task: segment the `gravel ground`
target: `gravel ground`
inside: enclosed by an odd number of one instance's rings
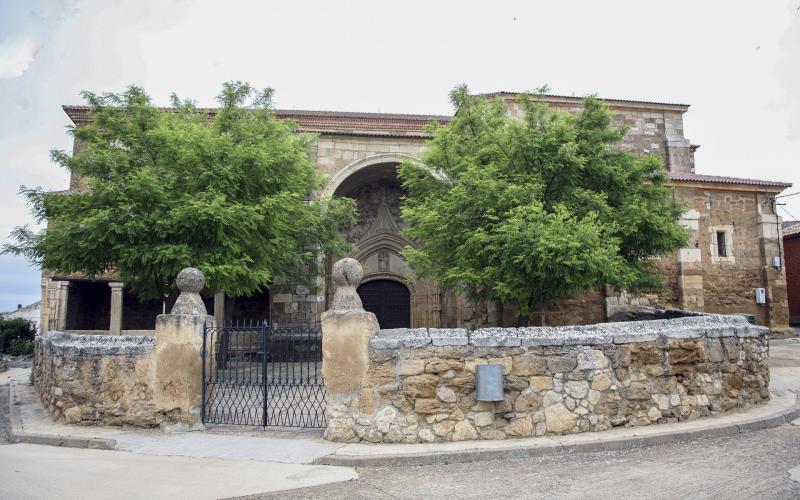
[[[800,476],[800,427],[787,424],[777,428],[736,436],[624,451],[572,454],[556,457],[417,467],[359,468],[360,479],[355,481],[249,497],[249,499],[340,498],[355,499],[378,498],[427,499],[448,498],[526,498],[705,499],[800,498],[800,484],[791,478],[789,470],[795,468],[795,477]]]

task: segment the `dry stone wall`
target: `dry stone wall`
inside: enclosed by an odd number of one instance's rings
[[[617,426],[638,426],[688,420],[755,405],[769,398],[767,329],[750,325],[742,318],[713,315],[699,315],[681,318],[572,327],[490,328],[468,332],[462,329],[412,329],[380,330],[369,342],[369,367],[359,390],[346,399],[336,398],[329,404],[327,438],[335,441],[401,443],[499,439],[606,430]],[[504,376],[504,400],[499,402],[476,401],[475,370],[480,364],[502,364]]]
[[[170,417],[158,411],[154,402],[153,387],[154,370],[153,355],[155,341],[153,336],[120,336],[86,335],[53,332],[36,337],[34,372],[34,385],[45,406],[57,421],[83,425],[132,425],[142,427],[155,427]]]

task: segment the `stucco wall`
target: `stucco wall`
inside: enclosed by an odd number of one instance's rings
[[[348,398],[334,398],[329,402],[327,438],[338,441],[402,442],[406,443],[479,439],[496,439],[605,430],[617,426],[638,426],[694,419],[760,403],[769,397],[768,343],[765,329],[751,326],[741,318],[707,315],[675,319],[595,325],[583,327],[493,328],[468,332],[460,329],[418,329],[380,330],[369,342],[369,367],[359,390]],[[504,400],[500,402],[477,402],[475,392],[475,366],[486,363],[504,366]]]
[[[130,336],[80,335],[57,332],[53,332],[36,337],[34,372],[35,387],[46,407],[56,420],[80,425],[131,425],[143,427],[155,427],[165,420],[165,415],[157,411],[153,396],[154,362],[153,354],[155,342],[153,336]]]

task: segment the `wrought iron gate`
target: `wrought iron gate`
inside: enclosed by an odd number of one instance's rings
[[[325,428],[325,391],[321,375],[321,332],[318,325],[269,325],[266,321],[234,324],[205,329],[202,349],[203,365],[203,422],[208,423],[290,427]]]

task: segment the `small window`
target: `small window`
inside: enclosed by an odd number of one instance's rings
[[[725,257],[729,256],[729,250],[726,245],[726,231],[716,231],[717,255],[719,257]]]

